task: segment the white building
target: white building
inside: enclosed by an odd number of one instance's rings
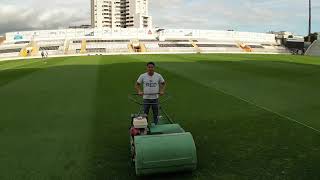
[[[112,28],[152,28],[152,17],[148,15],[148,0],[91,0],[91,23],[92,27],[99,28],[107,27]]]

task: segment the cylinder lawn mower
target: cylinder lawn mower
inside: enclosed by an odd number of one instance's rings
[[[138,176],[144,175],[173,172],[182,171],[192,171],[196,169],[197,163],[197,159],[196,148],[192,134],[190,132],[186,132],[179,124],[175,124],[165,111],[162,105],[170,99],[170,97],[167,93],[158,103],[159,111],[159,122],[156,126],[154,123],[149,123],[147,115],[143,112],[144,103],[138,100],[139,94],[133,94],[129,96],[130,100],[141,107],[139,113],[131,115],[131,124],[129,133],[130,137],[131,160],[135,167],[135,171]]]

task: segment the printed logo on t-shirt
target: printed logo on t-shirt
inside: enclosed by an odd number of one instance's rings
[[[145,85],[147,86],[145,87],[157,87],[158,83],[155,83],[151,80],[150,79],[148,83],[147,81]]]

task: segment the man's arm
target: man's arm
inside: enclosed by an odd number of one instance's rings
[[[140,96],[143,96],[143,92],[141,88],[141,84],[143,83],[143,75],[140,75],[135,85],[135,88],[137,92]]]
[[[164,95],[166,86],[166,84],[167,83],[163,82],[161,83],[160,84],[160,95]]]
[[[136,81],[135,88],[136,90],[139,95],[142,96],[143,95],[143,91],[141,89],[141,84],[137,82]]]
[[[160,95],[164,95],[166,86],[166,83],[163,77],[162,76],[161,74],[160,76],[160,81],[159,79],[160,83],[160,88],[159,89],[160,93],[159,91]]]

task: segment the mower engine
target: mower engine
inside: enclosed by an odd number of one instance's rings
[[[130,131],[131,136],[133,137],[139,135],[147,135],[148,133],[148,121],[146,117],[141,115],[139,116],[134,116],[132,119],[132,125]]]
[[[144,115],[132,115],[132,121],[130,131],[130,137],[131,150],[132,154],[131,155],[132,161],[135,161],[135,146],[134,139],[136,136],[147,135],[149,131],[148,126],[148,121],[146,116]]]

